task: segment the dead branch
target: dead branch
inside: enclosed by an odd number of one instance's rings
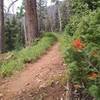
[[[12,6],[13,5],[19,0],[15,0],[9,5],[7,13],[9,13],[10,9]]]

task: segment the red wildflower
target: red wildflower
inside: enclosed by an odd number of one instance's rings
[[[98,74],[97,72],[90,72],[89,74],[88,72],[88,77],[89,79],[94,80],[97,78]]]
[[[84,45],[80,39],[77,39],[73,41],[73,46],[78,49],[83,49],[84,47]]]

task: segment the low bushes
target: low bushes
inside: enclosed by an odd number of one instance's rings
[[[23,48],[22,50],[18,51],[16,51],[12,52],[12,56],[11,58],[1,62],[0,65],[0,75],[4,77],[7,76],[11,75],[14,71],[19,70],[23,68],[25,63],[32,61],[34,61],[40,57],[46,50],[47,49],[53,44],[56,39],[56,38],[53,34],[49,33],[47,33],[36,43],[31,47]]]
[[[100,11],[96,10],[98,11],[91,12],[91,13],[87,15],[82,17],[81,21],[77,23],[74,24],[76,25],[74,28],[71,24],[65,28],[69,30],[65,32],[69,32],[71,33],[67,33],[62,39],[62,44],[65,62],[67,63],[68,68],[70,72],[70,81],[73,85],[73,87],[77,90],[83,89],[82,90],[83,92],[91,96],[91,97],[97,99],[95,100],[100,100]],[[72,26],[72,30],[68,27],[70,27]]]

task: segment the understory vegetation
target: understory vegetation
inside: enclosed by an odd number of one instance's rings
[[[56,41],[56,37],[50,33],[46,33],[38,40],[37,38],[37,40],[33,42],[33,46],[31,47],[24,48],[21,50],[17,51],[9,52],[7,54],[3,54],[8,56],[4,56],[6,57],[1,59],[3,60],[0,60],[0,76],[4,77],[6,76],[10,76],[8,75],[14,74],[12,73],[23,68],[24,66],[25,68],[24,64],[29,62],[33,62],[40,57],[41,57],[42,54],[45,53],[48,48]]]
[[[66,64],[69,71],[69,81],[71,85],[72,83],[72,94],[73,98],[77,97],[77,95],[80,99],[84,98],[84,100],[100,100],[100,11],[99,7],[91,9],[87,6],[87,8],[85,7],[85,3],[82,4],[82,0],[79,7],[82,7],[82,9],[80,9],[76,7],[75,3],[80,3],[78,2],[74,2],[74,8],[73,8],[75,15],[71,16],[71,18],[69,22],[66,26],[64,34],[60,40],[61,42],[61,46],[63,54],[63,58],[64,58]],[[77,8],[78,9],[75,9],[75,7]],[[75,96],[73,95],[74,93],[75,95]],[[80,12],[77,12],[78,11]]]

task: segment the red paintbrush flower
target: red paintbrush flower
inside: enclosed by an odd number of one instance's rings
[[[73,41],[73,46],[78,49],[83,49],[84,47],[84,45],[80,39],[77,39]]]

